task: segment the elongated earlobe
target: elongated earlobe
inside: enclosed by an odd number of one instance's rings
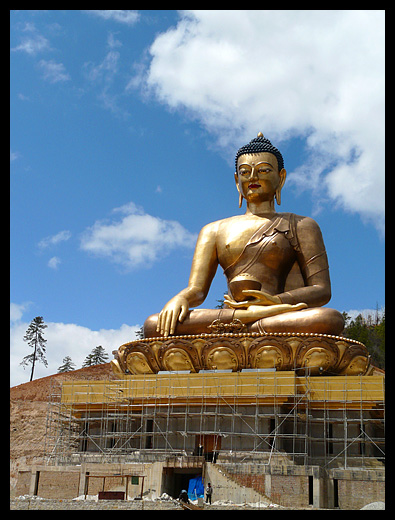
[[[275,198],[278,205],[282,204],[281,203],[281,191],[283,186],[285,182],[286,176],[286,171],[283,167],[283,169],[281,169],[279,173],[280,177],[280,182],[275,192]]]
[[[235,181],[236,183],[236,187],[239,194],[239,208],[241,208],[242,207],[243,197],[239,187],[238,180],[238,176],[236,171],[234,174]]]

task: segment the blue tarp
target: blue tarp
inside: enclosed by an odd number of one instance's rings
[[[201,476],[199,476],[189,480],[188,492],[188,496],[190,500],[195,500],[200,497],[204,497],[204,487]]]

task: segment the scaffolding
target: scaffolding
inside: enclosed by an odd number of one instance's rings
[[[319,465],[327,469],[335,467],[353,467],[370,468],[384,463],[384,378],[380,376],[319,376],[301,375],[294,371],[284,372],[257,370],[249,370],[241,372],[203,371],[197,374],[171,372],[138,376],[112,381],[66,381],[60,384],[54,379],[47,412],[46,453],[47,464],[59,465],[86,462],[152,462],[177,457],[204,457],[208,461],[232,465],[236,463],[266,465]]]

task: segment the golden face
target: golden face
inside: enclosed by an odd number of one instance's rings
[[[286,172],[284,168],[279,172],[276,158],[272,153],[265,152],[254,154],[246,154],[239,156],[237,164],[237,171],[235,175],[237,186],[239,191],[247,201],[256,202],[266,200],[272,200],[277,189],[282,187],[285,181]]]

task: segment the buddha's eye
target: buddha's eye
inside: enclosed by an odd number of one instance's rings
[[[239,170],[240,175],[245,175],[249,173],[249,170],[245,169],[240,169],[242,170]]]

